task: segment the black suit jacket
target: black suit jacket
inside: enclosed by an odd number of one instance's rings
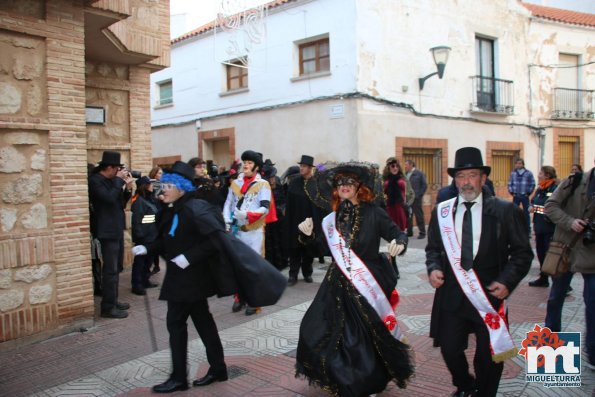
[[[93,227],[92,234],[99,239],[119,239],[123,238],[123,232],[125,228],[125,218],[124,209],[127,202],[131,198],[131,193],[124,189],[125,181],[118,177],[109,179],[98,173],[94,173],[89,178],[89,198],[91,206],[91,214]]]
[[[523,213],[521,209],[510,202],[491,196],[483,195],[482,224],[482,230],[478,252],[475,258],[473,267],[490,301],[495,308],[500,307],[501,301],[489,294],[486,289],[492,282],[496,281],[505,285],[511,293],[528,272],[534,257],[527,232]],[[445,283],[436,291],[432,313],[430,336],[437,337],[437,329],[439,322],[439,312],[443,310],[455,312],[460,308],[465,296],[455,277],[447,257],[441,237],[437,216],[436,207],[432,213],[428,234],[428,243],[426,247],[426,262],[428,274],[435,270],[440,270],[444,271]]]

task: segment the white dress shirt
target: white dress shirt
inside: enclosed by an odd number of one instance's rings
[[[482,224],[482,209],[483,197],[481,192],[478,197],[474,200],[475,204],[471,208],[473,231],[473,257],[475,257],[478,251],[481,234]],[[458,202],[455,215],[455,228],[458,242],[461,244],[462,236],[462,226],[464,214],[467,210],[464,204],[465,200],[460,194],[458,197]]]

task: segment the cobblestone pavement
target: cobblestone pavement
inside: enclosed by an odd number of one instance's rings
[[[97,318],[94,327],[84,331],[28,345],[0,349],[0,396],[142,396],[151,394],[150,387],[165,380],[169,374],[170,360],[165,322],[166,308],[165,303],[157,300],[158,289],[151,289],[145,298],[130,294],[130,273],[123,273],[121,279],[121,300],[131,302],[130,318],[122,320]],[[288,288],[277,305],[264,308],[260,314],[248,317],[242,313],[231,313],[232,298],[210,299],[210,306],[220,331],[230,375],[229,381],[175,393],[174,396],[326,396],[324,392],[293,376],[300,321],[316,291],[328,265],[328,263],[315,265],[314,283],[308,284],[300,280],[296,286]],[[399,260],[401,301],[398,317],[415,352],[416,362],[416,376],[404,391],[391,384],[380,396],[449,396],[454,389],[438,349],[433,347],[428,332],[433,290],[428,284],[425,269],[424,240],[412,240],[407,254]],[[582,388],[545,388],[542,384],[525,382],[525,360],[520,356],[506,362],[498,396],[594,396],[595,373],[582,365]],[[535,324],[543,324],[548,288],[529,288],[526,283],[538,274],[538,266],[535,261],[530,273],[510,299],[510,330],[517,347]],[[566,299],[563,315],[564,331],[584,331],[584,308],[582,298],[582,278],[578,276],[572,281],[573,293]],[[192,325],[190,325],[189,363],[189,380],[202,376],[208,368],[204,348]],[[472,340],[468,354],[471,363],[474,344]],[[153,277],[160,282],[163,272]]]

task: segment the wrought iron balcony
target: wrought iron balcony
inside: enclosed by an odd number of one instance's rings
[[[593,90],[584,90],[564,88],[554,88],[554,108],[552,112],[552,118],[557,119],[592,119],[595,117],[593,104],[594,92]]]
[[[486,112],[491,112],[501,114],[510,115],[514,113],[514,90],[513,81],[483,76],[471,76],[472,84],[472,93],[473,101],[471,104],[471,111]]]

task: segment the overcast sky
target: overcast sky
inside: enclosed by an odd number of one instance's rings
[[[170,0],[171,26],[171,37],[174,38],[205,24],[215,19],[218,11],[221,10],[221,3],[233,4],[239,11],[260,4],[266,3],[270,0]],[[595,14],[595,0],[524,0],[527,2],[552,7],[568,9]]]

